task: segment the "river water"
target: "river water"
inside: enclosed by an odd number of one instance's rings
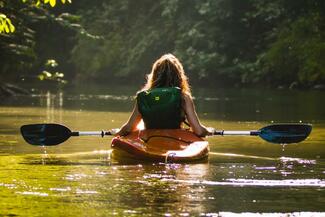
[[[20,135],[19,129],[21,125],[33,123],[60,123],[76,131],[106,130],[119,127],[126,121],[134,103],[133,96],[136,90],[134,87],[94,87],[90,86],[59,91],[37,91],[30,96],[24,96],[3,100],[0,107],[0,216],[234,216],[238,215],[257,216],[325,216],[325,92],[312,91],[264,90],[194,89],[195,102],[200,119],[205,125],[227,130],[255,130],[272,123],[295,122],[310,123],[314,126],[311,135],[304,141],[298,144],[280,145],[268,143],[259,138],[232,136],[206,138],[210,143],[210,154],[207,162],[189,164],[151,163],[123,164],[110,159],[110,137],[74,137],[60,145],[44,148],[27,144]]]

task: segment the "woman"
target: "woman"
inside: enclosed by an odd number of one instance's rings
[[[157,128],[159,129],[166,128],[181,128],[182,123],[186,119],[193,132],[197,135],[202,137],[213,133],[214,129],[203,126],[200,122],[196,113],[187,77],[185,74],[183,67],[179,60],[173,54],[165,54],[156,61],[153,65],[151,72],[147,77],[147,82],[142,90],[137,95],[137,102],[129,119],[121,128],[117,135],[126,135],[131,132],[136,130],[142,118],[147,129]]]

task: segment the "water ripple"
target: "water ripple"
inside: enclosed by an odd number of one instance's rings
[[[226,179],[226,181],[213,181],[203,180],[199,181],[195,180],[182,180],[176,179],[178,180],[170,179],[162,179],[162,181],[173,182],[189,184],[196,185],[203,185],[224,186],[240,186],[245,187],[250,186],[277,187],[325,187],[325,180],[317,179],[295,179],[275,180],[267,180],[245,179]]]
[[[47,193],[39,192],[25,191],[23,192],[15,192],[18,194],[27,195],[40,196],[44,196],[42,197],[47,196],[49,195]]]

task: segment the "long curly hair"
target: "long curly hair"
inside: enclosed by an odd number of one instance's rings
[[[191,92],[188,80],[188,78],[185,74],[185,72],[181,63],[174,55],[170,54],[166,54],[162,56],[157,60],[156,60],[152,67],[151,73],[147,75],[147,81],[145,85],[142,90],[148,90],[153,88],[164,87],[178,87],[181,89],[182,93],[191,96]]]

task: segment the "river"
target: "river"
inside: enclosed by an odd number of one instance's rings
[[[207,162],[188,164],[154,163],[123,164],[113,161],[110,157],[110,137],[74,137],[59,145],[45,148],[27,144],[20,135],[19,129],[21,125],[35,123],[60,123],[76,131],[105,130],[120,127],[127,119],[134,102],[135,87],[101,87],[86,85],[82,87],[51,91],[36,91],[30,96],[19,96],[1,101],[0,107],[0,216],[231,216],[243,214],[253,216],[325,216],[325,101],[325,92],[292,90],[220,89],[194,88],[193,93],[198,114],[205,125],[227,130],[255,130],[272,123],[309,123],[313,125],[313,131],[306,140],[298,144],[282,145],[268,143],[259,138],[246,136],[216,136],[207,138],[210,144],[210,154]]]

